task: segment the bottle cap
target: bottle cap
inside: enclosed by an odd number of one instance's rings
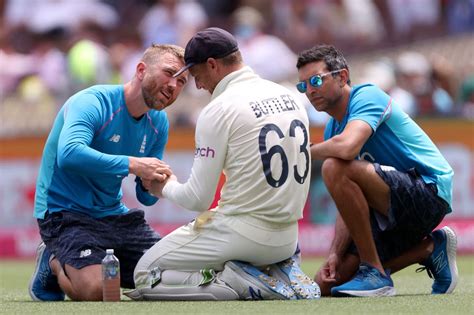
[[[114,254],[114,249],[106,249],[106,254]]]

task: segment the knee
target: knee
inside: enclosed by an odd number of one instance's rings
[[[102,283],[101,278],[97,279],[91,278],[87,278],[89,279],[84,279],[72,284],[75,290],[75,293],[73,296],[69,296],[74,300],[81,301],[98,301],[102,300]]]
[[[327,158],[323,162],[321,170],[322,174],[322,178],[327,186],[331,186],[338,182],[342,177],[347,170],[347,165],[348,167],[349,162],[341,159],[335,158]]]

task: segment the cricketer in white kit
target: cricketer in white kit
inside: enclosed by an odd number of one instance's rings
[[[147,251],[137,264],[134,275],[137,290],[126,294],[135,299],[180,300],[284,299],[307,298],[319,298],[319,288],[311,279],[304,275],[293,260],[278,264],[292,256],[297,249],[298,233],[298,220],[301,219],[309,188],[311,161],[309,147],[310,141],[307,113],[292,92],[278,84],[262,79],[243,63],[234,38],[226,31],[216,28],[209,28],[196,34],[187,45],[185,53],[186,66],[179,72],[189,70],[199,88],[203,88],[211,92],[211,101],[202,111],[197,122],[195,135],[196,149],[191,175],[185,183],[179,183],[173,174],[166,183],[153,182],[147,185],[151,193],[166,198],[183,207],[201,213],[195,220],[169,234]],[[209,211],[222,171],[226,180],[217,206]],[[292,277],[307,280],[307,288],[291,287]],[[269,266],[266,273],[252,266]]]

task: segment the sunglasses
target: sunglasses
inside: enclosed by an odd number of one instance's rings
[[[323,84],[323,79],[325,76],[340,72],[343,69],[338,69],[340,70],[336,70],[329,72],[321,74],[317,74],[312,76],[307,80],[301,81],[296,84],[296,86],[297,90],[301,93],[305,93],[307,90],[307,85],[306,81],[309,81],[309,84],[313,87],[318,88],[322,86]]]

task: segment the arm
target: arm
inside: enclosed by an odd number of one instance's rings
[[[372,129],[369,124],[361,120],[352,120],[347,124],[342,133],[320,143],[314,144],[311,147],[311,151],[312,159],[324,160],[329,157],[339,158],[345,160],[352,160],[356,158],[362,147],[372,134]]]
[[[59,167],[86,176],[116,175],[124,177],[131,173],[147,179],[151,179],[164,180],[165,176],[162,174],[172,174],[168,166],[161,161],[155,158],[138,158],[121,155],[113,155],[100,152],[90,147],[95,134],[104,123],[101,110],[101,105],[99,100],[94,94],[84,94],[68,102],[64,115],[65,115],[63,128],[59,137],[57,158]]]
[[[182,184],[175,180],[175,176],[171,176],[165,185],[160,185],[155,182],[153,184],[152,193],[157,196],[161,195],[187,209],[201,212],[207,210],[212,203],[218,182],[223,169],[227,152],[228,134],[228,121],[222,111],[221,106],[213,106],[211,104],[203,110],[198,120],[196,127],[196,151],[193,165],[190,176],[186,183]]]
[[[337,271],[338,266],[341,260],[344,256],[352,239],[351,238],[347,227],[339,214],[338,214],[336,219],[335,230],[334,238],[331,245],[329,254],[326,262],[321,268],[318,272],[321,280],[325,282],[337,282],[339,278]]]

